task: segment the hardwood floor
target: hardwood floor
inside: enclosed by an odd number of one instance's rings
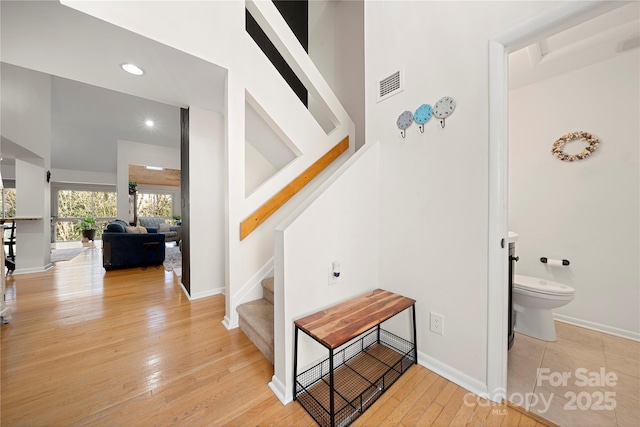
[[[1,426],[52,426],[85,425],[108,426],[218,425],[311,426],[315,421],[295,402],[283,407],[267,386],[274,369],[238,328],[229,332],[220,324],[224,314],[224,296],[215,296],[189,302],[173,279],[173,275],[159,268],[119,270],[106,273],[102,268],[100,248],[90,248],[71,261],[59,262],[50,272],[9,277],[7,302],[13,310],[12,322],[1,327]],[[530,426],[543,425],[511,408],[468,397],[465,402],[466,391],[423,367],[415,366],[352,425],[359,426],[386,425],[415,425]]]

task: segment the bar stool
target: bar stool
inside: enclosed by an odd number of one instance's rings
[[[15,270],[15,251],[14,247],[16,243],[16,222],[11,222],[11,223],[3,225],[3,242],[4,246],[8,246],[8,254],[6,257],[5,262],[9,273]],[[7,230],[9,234],[7,237]]]

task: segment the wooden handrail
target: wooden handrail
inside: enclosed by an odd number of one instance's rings
[[[307,184],[327,167],[344,152],[349,148],[349,137],[347,136],[340,142],[275,195],[255,211],[240,224],[240,241],[245,238],[296,194]]]

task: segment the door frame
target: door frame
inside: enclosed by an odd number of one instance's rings
[[[582,2],[568,1],[544,13],[489,40],[489,137],[488,246],[488,318],[487,349],[487,397],[497,403],[507,398],[508,322],[507,318],[508,292],[507,264],[508,244],[508,54],[549,36],[572,27],[628,3],[621,2],[606,2],[598,0],[589,0]]]

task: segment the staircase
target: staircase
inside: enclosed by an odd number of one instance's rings
[[[274,364],[274,277],[262,279],[263,295],[263,299],[256,300],[239,305],[236,310],[239,316],[239,327],[271,363]]]

